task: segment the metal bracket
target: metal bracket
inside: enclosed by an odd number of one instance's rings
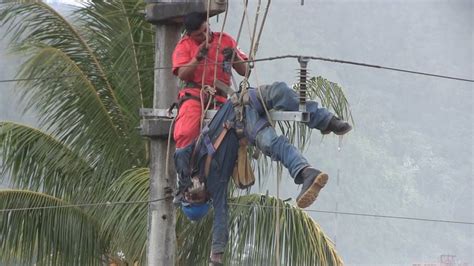
[[[176,116],[177,112],[174,109],[170,114],[168,109],[161,109],[142,108],[140,111],[140,115],[142,118],[140,125],[140,131],[141,135],[149,137],[167,137],[169,133],[169,128],[170,128],[172,119]],[[269,113],[272,120],[277,121],[287,121],[308,122],[310,117],[308,112],[292,111],[270,111]],[[218,110],[208,110],[205,117],[205,121],[210,121],[214,117]]]

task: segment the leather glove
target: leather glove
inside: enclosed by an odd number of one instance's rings
[[[224,48],[222,52],[224,56],[224,61],[231,61],[234,56],[234,61],[236,58],[236,57],[234,49],[230,47],[226,47],[228,48]]]
[[[206,46],[202,46],[204,47],[201,47],[197,55],[196,54],[196,58],[198,61],[202,61],[205,57],[206,58],[207,55],[209,50]]]

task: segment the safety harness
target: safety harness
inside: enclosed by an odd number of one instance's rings
[[[210,173],[211,163],[214,155],[222,143],[228,133],[232,130],[234,130],[240,143],[238,153],[238,159],[233,172],[233,179],[236,186],[242,189],[247,188],[255,183],[255,178],[247,153],[247,148],[248,142],[255,146],[256,137],[259,131],[271,125],[264,116],[259,119],[251,132],[245,130],[245,106],[250,105],[260,114],[264,113],[263,107],[256,93],[256,89],[251,88],[247,88],[239,93],[234,91],[224,83],[217,81],[215,86],[229,96],[229,100],[232,104],[232,110],[233,114],[227,113],[225,116],[225,121],[219,121],[221,126],[210,128],[211,123],[203,127],[193,149],[190,162],[191,171],[191,177],[198,177],[202,182],[206,179]],[[204,169],[200,169],[200,159],[205,157]],[[241,97],[247,93],[248,97]],[[222,112],[231,112],[227,109]],[[222,117],[214,118],[212,119],[222,119]],[[194,99],[192,96],[187,99]],[[248,99],[247,102],[244,98]]]

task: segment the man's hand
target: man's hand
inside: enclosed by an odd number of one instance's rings
[[[226,47],[228,48],[224,48],[222,52],[224,56],[224,61],[229,61],[229,62],[233,59],[235,60],[236,57],[234,49],[230,47]]]
[[[206,42],[203,42],[199,47],[199,51],[197,55],[196,56],[196,60],[198,61],[202,61],[207,56],[209,49],[207,44],[206,46]]]

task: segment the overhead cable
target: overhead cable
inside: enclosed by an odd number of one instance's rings
[[[0,213],[3,212],[26,211],[53,209],[80,207],[104,206],[123,205],[140,204],[157,202],[173,198],[171,197],[167,197],[158,199],[143,201],[128,201],[108,202],[88,203],[78,204],[60,205],[48,206],[30,207],[22,208],[0,209]],[[388,219],[397,219],[418,221],[431,222],[446,223],[457,224],[474,225],[474,222],[449,220],[423,218],[403,216],[383,215],[362,213],[352,212],[346,212],[334,211],[311,209],[303,209],[303,211],[310,212],[325,213],[346,215]],[[264,206],[252,204],[247,204],[233,203],[231,202],[227,205],[236,206],[255,207],[269,209],[275,209],[275,206]],[[286,207],[280,207],[280,209],[286,209],[290,210],[294,208]]]
[[[166,198],[161,198],[152,200],[142,201],[133,201],[105,202],[90,203],[74,204],[60,205],[44,206],[34,207],[16,208],[4,209],[0,209],[0,213],[3,212],[24,211],[25,211],[52,209],[68,208],[87,207],[101,206],[103,205],[108,206],[119,205],[136,204],[151,203],[161,201],[172,198],[173,197],[164,197]]]
[[[324,210],[308,209],[304,209],[304,211],[309,212],[327,213],[336,214],[358,216],[377,218],[398,219],[408,220],[421,221],[431,222],[448,223],[459,224],[474,225],[474,222],[460,221],[449,220],[433,219],[422,218],[402,216],[382,215],[351,212],[330,211]],[[276,208],[273,206],[265,206],[246,204],[232,203],[228,203],[229,205],[240,206],[254,207],[263,208]],[[288,207],[282,207],[282,209],[293,209]]]
[[[278,60],[292,58],[308,58],[314,60],[330,62],[334,63],[347,64],[371,68],[381,69],[412,74],[428,76],[438,78],[454,80],[474,83],[474,79],[471,79],[431,73],[398,68],[359,62],[328,58],[312,56],[290,55],[281,55],[283,56],[278,56],[247,60],[243,62],[260,62]],[[61,75],[49,77],[35,78],[13,79],[0,80],[0,83],[15,82],[24,81],[39,80],[43,80],[84,76],[81,74],[72,74],[70,75]],[[166,66],[164,67],[160,67],[140,69],[140,71],[155,70],[172,69],[172,66]],[[114,73],[129,72],[133,70],[120,70],[118,71],[112,71],[107,73]],[[213,64],[218,65],[224,63],[206,63],[209,64]],[[99,75],[86,75],[89,76],[101,76]]]

